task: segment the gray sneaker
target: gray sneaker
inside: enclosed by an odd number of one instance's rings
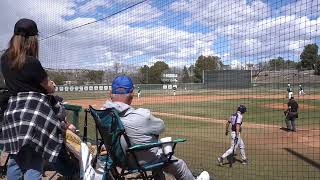
[[[217,159],[219,167],[220,166],[224,165],[223,164],[223,158],[222,157],[218,157]]]

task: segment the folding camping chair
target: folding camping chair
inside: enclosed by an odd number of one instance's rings
[[[184,139],[177,139],[172,141],[173,147],[173,151],[162,161],[155,163],[140,164],[135,154],[135,152],[146,150],[156,147],[161,147],[163,143],[158,142],[131,146],[131,144],[125,132],[125,128],[120,119],[119,113],[116,109],[112,108],[103,110],[97,110],[90,106],[86,111],[84,131],[84,135],[88,134],[87,133],[86,124],[87,126],[87,113],[91,114],[95,122],[96,128],[96,141],[98,148],[98,153],[93,160],[92,166],[95,167],[102,145],[104,145],[107,151],[107,156],[106,154],[105,159],[106,164],[104,170],[104,179],[124,179],[130,174],[139,174],[137,178],[147,180],[155,178],[156,174],[148,173],[150,172],[161,169],[169,163],[177,162],[171,158],[174,153],[174,149],[177,143],[187,141]],[[135,163],[134,167],[129,167],[128,162],[129,158]],[[98,138],[98,132],[100,135],[101,139]],[[84,141],[86,138],[84,136]]]

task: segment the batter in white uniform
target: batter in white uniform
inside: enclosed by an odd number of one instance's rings
[[[304,90],[301,84],[299,86],[299,96],[301,96],[305,95]]]
[[[292,88],[290,84],[288,84],[287,90],[288,94],[288,98],[290,101],[291,97],[293,97],[293,92]]]
[[[242,159],[242,164],[247,164],[247,159],[245,153],[245,145],[240,135],[242,122],[243,118],[243,114],[246,112],[246,108],[244,105],[240,105],[237,109],[237,110],[238,111],[231,115],[230,119],[227,121],[226,126],[226,130],[225,135],[228,135],[229,129],[229,124],[233,125],[231,127],[232,132],[231,133],[231,147],[220,157],[218,157],[218,161],[219,165],[223,165],[223,160],[228,156],[235,152],[238,146],[239,146],[240,150],[240,154]]]

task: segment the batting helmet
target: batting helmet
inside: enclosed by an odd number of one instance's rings
[[[237,109],[237,111],[240,111],[242,115],[243,114],[247,111],[247,110],[246,106],[242,105],[240,105]]]

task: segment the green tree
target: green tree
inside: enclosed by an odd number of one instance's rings
[[[298,67],[298,63],[290,60],[286,60],[288,61],[285,61],[285,65],[288,69],[297,68]]]
[[[320,75],[320,56],[318,56],[318,59],[315,64],[315,73],[314,71],[315,75]]]
[[[163,83],[161,79],[162,74],[167,70],[169,70],[169,66],[164,62],[162,61],[157,61],[154,65],[150,67],[149,74],[149,83],[157,84],[159,83]]]
[[[64,73],[60,73],[49,71],[47,71],[48,75],[52,81],[54,81],[56,85],[63,85],[67,79],[65,74]]]
[[[149,66],[145,65],[142,67],[140,67],[139,72],[140,73],[139,77],[139,81],[144,84],[150,83],[149,82],[149,73],[150,69]]]
[[[302,69],[303,68],[310,70],[315,68],[315,65],[317,61],[318,57],[318,48],[317,44],[309,44],[305,46],[303,51],[300,56],[301,62]]]
[[[66,78],[63,74],[57,73],[56,73],[52,76],[54,77],[51,77],[54,82],[58,85],[63,85],[66,80]]]
[[[99,71],[91,70],[90,70],[87,75],[87,79],[88,78],[90,82],[98,83],[102,83],[104,74],[104,72],[100,70]]]
[[[203,71],[206,70],[214,70],[219,68],[220,60],[220,58],[216,56],[206,56],[200,55],[202,56],[199,56],[195,64],[194,72],[195,76],[195,81],[197,82],[201,82],[203,77]]]
[[[194,75],[194,71],[195,67],[196,66],[192,65],[188,68],[189,74],[190,82],[196,82]]]
[[[271,59],[269,62],[269,69],[275,71],[280,71],[278,70],[283,69],[285,62],[283,58],[281,57],[279,57],[275,59]]]
[[[186,66],[184,66],[182,74],[182,82],[185,83],[189,83],[190,81],[189,71],[188,70]]]
[[[298,63],[290,60],[285,60],[281,57],[279,57],[275,59],[272,59],[268,62],[269,70],[273,71],[277,71],[281,70],[286,69],[298,68]]]

